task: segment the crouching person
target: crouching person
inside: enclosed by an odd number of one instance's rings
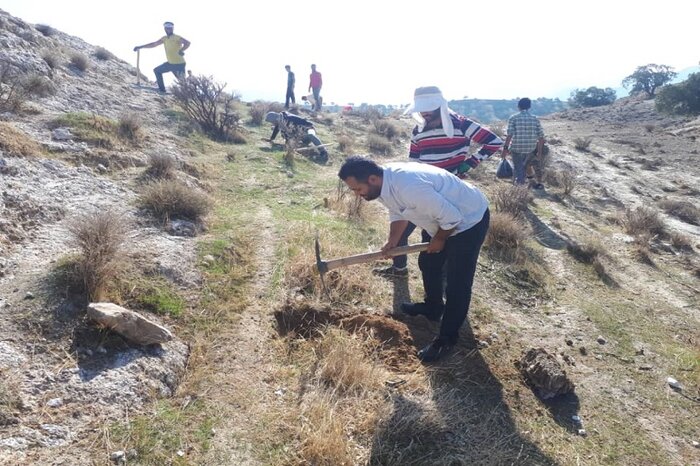
[[[273,131],[269,140],[271,143],[281,131],[286,143],[291,143],[297,146],[305,146],[311,143],[314,147],[315,157],[310,157],[320,163],[325,163],[328,159],[328,153],[327,151],[317,136],[312,122],[296,115],[284,111],[282,112],[268,112],[265,117],[265,120],[273,125]]]

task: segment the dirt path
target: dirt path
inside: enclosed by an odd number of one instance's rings
[[[225,464],[248,465],[258,464],[252,450],[252,446],[246,441],[251,437],[248,429],[255,428],[257,417],[274,396],[275,387],[271,387],[266,381],[273,364],[269,343],[272,320],[270,309],[273,299],[268,293],[274,264],[275,240],[272,212],[267,207],[262,207],[250,218],[258,235],[258,245],[253,263],[256,273],[250,286],[251,305],[240,315],[240,319],[230,331],[219,335],[210,352],[214,365],[215,374],[211,377],[217,382],[207,395],[209,403],[216,407],[218,416],[223,422],[218,425],[208,455],[202,463],[208,465],[221,465]]]

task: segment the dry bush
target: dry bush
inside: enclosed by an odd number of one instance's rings
[[[372,120],[374,131],[377,134],[383,136],[390,141],[394,139],[399,136],[400,130],[398,126],[393,122],[389,120],[381,118],[383,119],[376,119]]]
[[[48,25],[44,24],[37,24],[36,26],[35,24],[35,29],[39,31],[43,36],[49,37],[55,35],[57,31],[52,27]]]
[[[0,371],[0,425],[5,426],[13,422],[13,414],[19,411],[23,405],[20,395],[20,391],[17,374],[11,374],[9,370],[2,368]]]
[[[632,256],[640,262],[650,266],[654,267],[656,266],[652,258],[650,246],[650,238],[646,237],[636,237],[633,246],[633,251]]]
[[[201,220],[209,211],[211,207],[211,201],[207,195],[199,190],[195,189],[175,180],[159,180],[147,185],[139,198],[140,206],[150,212],[158,218],[164,221],[176,218],[197,221]]]
[[[118,121],[117,126],[119,136],[132,142],[138,142],[144,137],[141,129],[142,123],[141,118],[136,113],[130,112],[121,115]]]
[[[562,144],[562,140],[560,138],[554,137],[550,137],[548,138],[547,139],[547,144],[552,145],[560,145]]]
[[[659,202],[659,206],[668,214],[677,218],[687,223],[694,225],[700,225],[700,209],[688,201],[683,201],[666,199]]]
[[[622,219],[622,223],[627,233],[634,236],[642,236],[646,235],[651,237],[664,234],[665,230],[665,225],[658,212],[650,208],[641,206],[635,209],[626,209]]]
[[[94,56],[99,60],[104,61],[111,60],[115,58],[113,54],[109,51],[106,49],[102,47],[98,47],[95,49]]]
[[[509,185],[499,185],[492,196],[492,201],[496,210],[504,213],[508,213],[515,217],[522,217],[528,208],[528,205],[532,198],[530,191],[525,186]]]
[[[346,154],[350,154],[354,145],[354,140],[351,136],[343,135],[337,138],[338,149],[342,152]]]
[[[117,262],[121,248],[126,240],[130,228],[124,217],[110,210],[87,213],[74,218],[67,224],[72,243],[79,249],[80,254],[75,263],[75,274],[88,300],[92,302],[99,301],[103,298],[108,284],[116,275],[118,271]]]
[[[359,220],[364,220],[363,215],[365,203],[363,198],[354,194],[341,179],[339,180],[337,186],[335,195],[331,198],[324,198],[324,207],[339,212],[344,212],[348,219]]]
[[[545,179],[546,183],[556,187],[562,188],[563,194],[569,196],[578,187],[579,183],[578,177],[574,171],[570,169],[566,169],[562,170],[547,170],[545,174]]]
[[[575,138],[574,141],[574,145],[575,149],[580,151],[587,152],[588,152],[592,141],[592,137],[587,137],[583,138]]]
[[[36,155],[40,153],[40,146],[25,133],[6,122],[0,122],[0,151],[4,152],[7,156],[22,157]]]
[[[391,142],[384,137],[380,135],[374,134],[369,134],[367,140],[368,138],[368,149],[373,153],[381,155],[389,155],[391,152]]]
[[[90,63],[88,57],[81,53],[75,53],[71,54],[70,59],[70,64],[79,71],[84,72],[88,69]]]
[[[25,77],[22,81],[22,86],[28,95],[32,95],[40,97],[47,97],[56,93],[56,87],[50,79],[44,76],[37,74],[33,74]]]
[[[251,124],[255,126],[261,126],[264,120],[265,115],[269,112],[269,103],[261,101],[257,101],[252,103],[249,110],[251,118]]]
[[[573,242],[569,242],[567,245],[567,250],[577,261],[588,264],[592,264],[597,261],[599,257],[605,255],[605,251],[601,242],[596,240],[588,240],[581,244]]]
[[[232,142],[235,134],[240,135],[240,115],[234,110],[234,104],[240,100],[239,96],[233,93],[224,92],[226,85],[214,81],[213,77],[200,75],[177,81],[173,87],[172,93],[189,117],[201,127],[202,131],[214,140],[225,142]]]
[[[148,167],[146,170],[146,175],[152,178],[161,179],[170,179],[174,178],[177,165],[175,158],[167,154],[162,153],[150,154],[149,159]]]
[[[0,113],[5,112],[16,112],[20,110],[26,99],[28,93],[23,85],[24,76],[22,71],[15,65],[7,61],[2,60],[0,63]]]
[[[41,52],[41,57],[49,67],[52,70],[59,66],[60,62],[60,58],[55,51],[45,50]]]
[[[317,377],[320,383],[332,389],[338,394],[359,393],[381,387],[378,366],[369,361],[366,354],[369,350],[368,343],[361,340],[358,335],[350,334],[340,329],[334,328],[328,328],[323,334],[322,338],[318,345],[316,353],[318,359],[317,364]]]
[[[491,214],[489,229],[485,240],[484,245],[490,255],[497,259],[509,262],[514,262],[520,257],[522,245],[526,238],[526,228],[524,224],[515,217],[512,213],[495,211]]]
[[[690,237],[684,234],[674,231],[669,234],[669,237],[672,247],[679,251],[688,252],[693,252],[694,250],[692,241]]]

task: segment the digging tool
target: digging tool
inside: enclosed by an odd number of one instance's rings
[[[330,271],[338,268],[356,264],[365,263],[385,258],[414,253],[424,251],[428,248],[429,243],[418,243],[410,245],[393,248],[385,252],[381,251],[360,254],[336,259],[327,261],[322,260],[320,254],[320,243],[317,235],[315,241],[316,264],[320,275],[322,285],[325,293],[330,298],[329,292],[325,284],[324,278],[324,274]]]
[[[137,55],[136,65],[136,69],[137,73],[136,72],[137,80],[137,86],[140,86],[140,49],[136,51]]]

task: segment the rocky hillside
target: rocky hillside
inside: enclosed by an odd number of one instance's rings
[[[387,214],[377,203],[358,202],[337,184],[337,170],[345,155],[368,152],[381,161],[405,159],[411,121],[363,113],[309,115],[331,155],[327,165],[268,141],[271,127],[259,121],[274,104],[237,102],[241,137],[237,144],[217,143],[202,135],[173,99],[136,86],[135,69],[101,49],[48,27],[31,25],[0,11],[0,450],[0,465],[187,464],[285,464],[430,465],[437,464],[686,465],[699,463],[697,408],[700,397],[700,187],[697,182],[700,120],[656,114],[652,102],[624,98],[608,107],[571,110],[543,118],[549,151],[544,190],[518,190],[494,176],[496,161],[490,160],[470,172],[470,180],[487,194],[493,214],[490,236],[480,257],[469,320],[454,354],[437,365],[422,365],[414,353],[435,335],[438,324],[399,312],[401,301],[420,300],[422,283],[415,255],[409,259],[409,276],[393,280],[377,279],[369,264],[334,270],[325,277],[330,295],[322,293],[314,265],[313,239],[318,232],[324,260],[378,249],[385,242]],[[125,306],[173,332],[173,340],[145,346],[94,323],[86,314],[89,283],[97,275],[110,279],[91,296]],[[112,261],[85,274],[86,232],[97,232],[97,242],[123,231]],[[164,216],[149,208],[144,199],[171,185],[180,195]]]

